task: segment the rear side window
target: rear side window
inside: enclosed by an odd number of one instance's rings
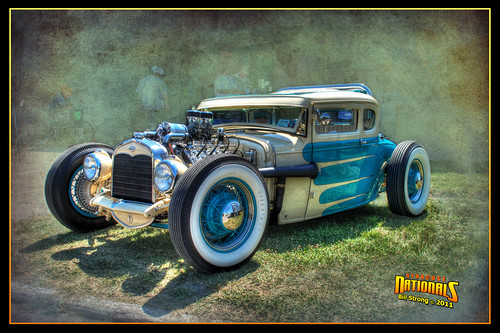
[[[375,125],[375,111],[369,109],[365,109],[363,115],[363,127],[364,131],[368,131],[373,129]]]
[[[355,132],[357,129],[357,110],[348,108],[328,108],[324,109],[319,109],[319,121],[315,125],[315,129],[317,134],[330,134],[351,132]]]

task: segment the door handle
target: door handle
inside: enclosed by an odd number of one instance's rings
[[[359,139],[360,146],[361,145],[367,144],[367,140],[363,139]]]

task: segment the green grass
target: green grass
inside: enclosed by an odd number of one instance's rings
[[[144,305],[144,311],[155,307],[154,315],[172,312],[186,313],[207,321],[256,322],[488,322],[488,281],[489,233],[488,174],[434,173],[432,180],[431,197],[423,215],[417,218],[400,217],[389,212],[384,194],[369,205],[320,219],[290,225],[269,227],[267,237],[251,261],[238,270],[211,275],[197,273],[180,259],[173,248],[167,231],[151,228],[128,230],[118,226],[87,234],[70,233],[51,217],[17,222],[12,227],[12,280],[60,290],[71,295],[87,295]],[[451,309],[399,300],[394,293],[394,276],[407,273],[427,274],[445,276],[450,281],[459,281],[459,302]],[[420,297],[433,298],[428,294],[414,293]]]

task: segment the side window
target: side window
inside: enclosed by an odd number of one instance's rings
[[[375,113],[374,111],[369,109],[365,109],[364,111],[363,120],[363,127],[364,131],[368,131],[374,128],[375,124]]]
[[[355,132],[357,129],[357,110],[348,108],[324,108],[318,109],[319,115],[319,120],[315,124],[315,129],[317,134],[330,134],[351,132]]]

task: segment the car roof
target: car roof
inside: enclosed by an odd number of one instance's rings
[[[278,89],[275,93],[293,93],[297,94],[298,93],[317,92],[333,90],[339,90],[359,92],[367,94],[373,96],[371,89],[363,83],[348,83],[344,84],[337,84],[319,85],[307,86],[289,87]]]
[[[298,87],[294,88],[285,88],[269,94],[245,95],[233,95],[210,98],[202,100],[197,109],[223,108],[228,107],[246,107],[269,106],[284,106],[307,107],[312,103],[319,102],[337,101],[354,102],[367,102],[378,105],[378,103],[374,97],[366,93],[349,90],[343,90],[332,88],[320,88],[322,89],[307,87],[303,88]]]

